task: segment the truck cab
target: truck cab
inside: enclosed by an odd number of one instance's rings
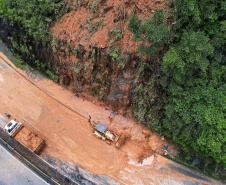
[[[15,131],[21,124],[19,121],[19,123],[14,120],[11,120],[4,128],[5,131],[11,136]]]

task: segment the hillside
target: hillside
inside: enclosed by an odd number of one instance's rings
[[[209,167],[213,170],[210,174],[217,174],[219,169],[225,168],[226,163],[226,113],[225,109],[226,101],[226,60],[225,51],[226,45],[225,28],[226,6],[224,1],[202,0],[181,0],[169,1],[159,0],[147,1],[143,0],[125,1],[85,1],[81,0],[27,1],[1,0],[0,9],[0,36],[5,43],[29,65],[45,74],[53,80],[73,92],[75,96],[86,99],[122,115],[135,118],[150,128],[180,144],[182,151],[182,157],[187,163],[202,167],[202,171]],[[225,177],[225,172],[221,174]],[[18,67],[22,64],[18,63]]]
[[[132,33],[128,30],[129,16],[133,13],[137,12],[142,19],[146,19],[152,16],[155,9],[160,8],[168,11],[168,2],[156,1],[140,1],[68,1],[70,8],[70,12],[66,13],[58,22],[51,26],[50,30],[53,35],[52,45],[56,53],[59,58],[60,64],[54,64],[54,71],[58,71],[61,77],[60,82],[64,84],[74,92],[81,96],[93,101],[97,100],[103,102],[108,105],[113,109],[121,112],[125,111],[132,102],[134,89],[139,82],[139,73],[138,69],[140,58],[136,51],[138,43],[134,41]]]

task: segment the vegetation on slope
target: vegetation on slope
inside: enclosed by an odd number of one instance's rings
[[[49,32],[48,31],[51,23],[62,16],[65,12],[66,10],[64,6],[66,4],[61,0],[24,0],[20,1],[10,0],[0,0],[0,15],[1,15],[10,20],[17,23],[21,26],[28,31],[29,35],[33,37],[36,40],[48,41]]]
[[[134,112],[141,112],[135,115],[139,120],[146,122],[151,128],[153,124],[151,117],[158,115],[157,121],[155,120],[154,128],[172,138],[181,145],[184,150],[193,150],[206,157],[212,158],[221,166],[226,166],[226,107],[226,67],[225,63],[226,59],[225,55],[226,23],[225,19],[226,5],[225,1],[201,0],[176,0],[174,10],[175,24],[171,32],[171,40],[169,44],[162,42],[160,45],[165,43],[165,47],[169,46],[169,50],[167,51],[162,59],[158,74],[162,75],[154,82],[157,86],[159,90],[158,95],[164,97],[161,101],[164,99],[164,103],[155,103],[152,108],[152,102],[159,99],[151,99],[146,96],[148,104],[142,105],[138,102],[134,108]],[[130,23],[130,29],[134,34],[136,39],[144,35],[147,40],[150,36],[155,37],[149,40],[150,44],[148,49],[141,45],[140,51],[153,58],[153,54],[148,51],[157,44],[154,39],[159,41],[167,35],[165,32],[158,32],[157,38],[154,34],[148,35],[152,32],[149,26],[155,22],[155,17],[146,27],[146,22],[142,23],[134,14]],[[146,89],[145,94],[150,94],[149,90],[151,90],[149,86],[145,85],[144,89]],[[152,116],[153,108],[156,110]],[[163,21],[161,26],[165,27]],[[138,91],[142,92],[139,87]]]
[[[49,27],[51,26],[52,22],[60,18],[68,9],[67,5],[65,4],[63,0],[17,0],[19,1],[11,0],[0,0],[0,19],[3,27],[1,34],[2,38],[14,52],[15,54],[19,56],[31,66],[42,72],[44,74],[54,80],[56,80],[52,66],[51,54],[50,43],[52,37],[49,31]],[[8,24],[9,22],[14,24]]]
[[[172,30],[168,27],[165,21],[163,10],[156,10],[154,17],[144,21],[140,20],[137,15],[131,15],[129,29],[134,34],[136,41],[141,41],[142,43],[138,49],[139,55],[149,56],[149,60],[142,60],[139,64],[139,73],[142,83],[137,86],[133,99],[133,104],[132,104],[134,116],[140,121],[146,123],[149,127],[159,131],[172,138],[181,145],[184,150],[193,150],[206,157],[213,159],[219,164],[226,167],[226,121],[225,117],[226,95],[226,74],[225,55],[226,19],[225,21],[226,3],[222,0],[175,0],[174,9],[174,21]],[[27,34],[37,42],[48,43],[49,35],[48,31],[51,23],[67,11],[66,7],[63,0],[0,0],[0,15],[16,23],[29,33]],[[109,49],[114,60],[121,64],[121,70],[125,67],[123,58],[111,43]],[[29,48],[30,41],[28,40],[26,44],[20,43],[20,47],[25,53],[29,54]]]
[[[142,55],[148,55],[150,58],[150,60],[145,60],[141,61],[140,70],[141,77],[143,82],[136,88],[134,98],[133,105],[133,114],[138,120],[143,122],[147,124],[151,128],[157,130],[161,129],[160,125],[161,109],[164,97],[159,95],[161,88],[159,85],[161,73],[160,71],[161,69],[160,60],[165,52],[167,48],[169,29],[166,25],[164,19],[164,14],[162,10],[156,10],[154,16],[143,22],[140,20],[136,14],[132,15],[130,18],[129,30],[133,32],[135,40],[144,42],[138,47],[138,52]],[[148,80],[144,80],[146,75],[145,70],[152,74]]]
[[[174,39],[170,46],[169,50],[163,58],[163,69],[169,80],[167,87],[169,97],[165,109],[165,118],[163,121],[163,128],[167,130],[167,134],[186,149],[191,148],[202,155],[213,158],[219,164],[226,166],[226,106],[226,59],[225,55],[226,37],[225,22],[226,12],[226,5],[225,1],[202,0],[201,1],[195,0],[191,1],[177,0],[175,3],[175,10],[176,22]]]

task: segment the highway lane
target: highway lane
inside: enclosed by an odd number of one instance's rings
[[[20,185],[43,185],[48,184],[47,182],[42,179],[38,176],[32,171],[11,154],[5,149],[0,145],[0,185],[15,185],[13,184]]]

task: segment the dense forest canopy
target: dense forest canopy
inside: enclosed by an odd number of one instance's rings
[[[160,70],[161,72],[161,78],[156,80],[155,86],[159,88],[159,94],[164,100],[164,104],[160,103],[157,108],[151,104],[152,99],[146,100],[151,106],[147,106],[138,104],[140,109],[139,114],[134,114],[139,120],[147,123],[150,127],[154,126],[158,130],[172,138],[181,145],[184,150],[193,150],[206,157],[212,158],[220,165],[226,166],[226,67],[225,47],[226,43],[226,19],[226,1],[204,0],[176,0],[174,10],[174,25],[170,33],[171,41],[169,44],[165,43],[165,47],[170,47],[162,59]],[[154,38],[149,40],[150,44],[149,48],[145,48],[143,43],[139,46],[138,52],[153,57],[152,49],[156,44],[155,40],[160,41],[159,47],[163,45],[167,35],[163,30],[167,30],[165,22],[161,22],[161,27],[156,24],[155,16],[160,14],[158,10],[148,23],[150,27],[154,22],[156,26],[155,30],[161,34],[150,34]],[[139,20],[138,16],[132,15],[129,28],[134,34],[136,40],[144,37],[149,39],[150,28],[146,26],[147,22]],[[149,118],[156,115],[156,108],[159,120],[155,121],[153,126],[153,120]],[[151,87],[146,85],[142,89],[142,93],[147,93],[147,89]],[[161,28],[161,32],[157,29]]]
[[[27,30],[30,36],[34,37],[37,40],[41,39],[44,40],[48,40],[49,35],[48,31],[50,24],[62,15],[68,10],[66,9],[65,8],[65,3],[61,0],[0,0],[0,15],[1,15],[10,20],[17,23]]]

